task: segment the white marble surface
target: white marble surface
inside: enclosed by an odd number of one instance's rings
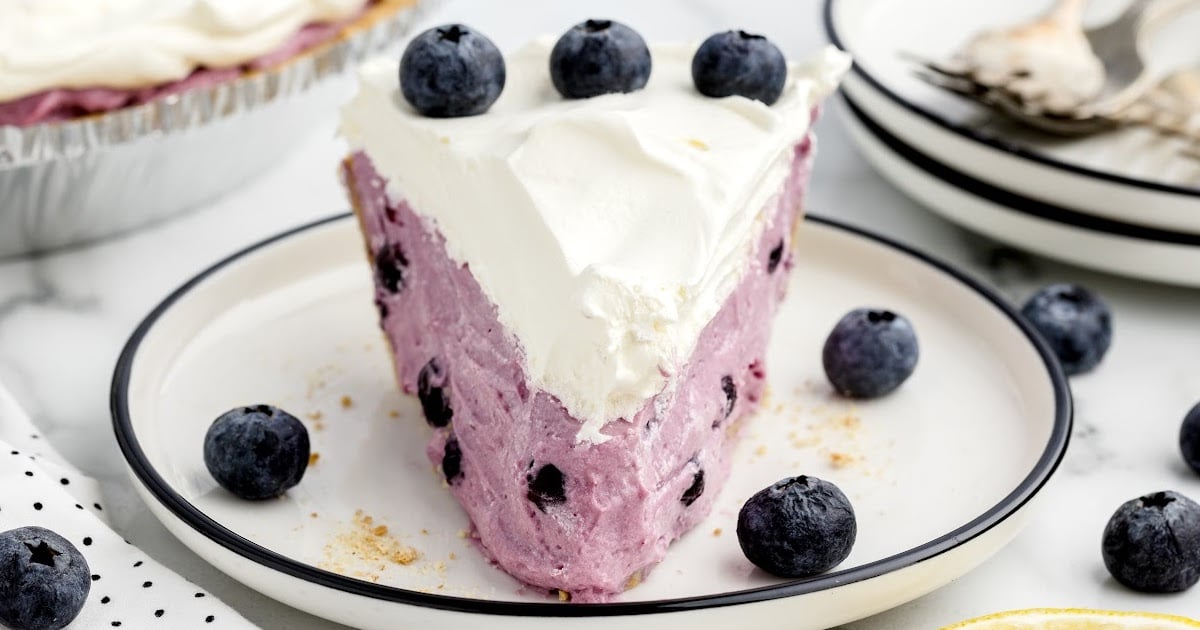
[[[1106,520],[1119,503],[1149,491],[1173,488],[1200,499],[1200,478],[1187,470],[1178,456],[1177,431],[1184,412],[1200,398],[1200,331],[1200,292],[1132,282],[1031,258],[997,246],[942,222],[907,200],[863,163],[838,122],[836,102],[819,126],[821,152],[810,197],[810,209],[886,234],[949,261],[1019,301],[1040,285],[1061,280],[1080,282],[1100,292],[1115,310],[1115,345],[1097,372],[1072,381],[1077,407],[1074,440],[1033,521],[1010,546],[971,574],[932,594],[893,611],[847,626],[856,630],[927,628],[998,610],[1040,606],[1094,606],[1200,615],[1200,592],[1155,597],[1132,594],[1110,580],[1100,560],[1099,539]],[[344,149],[330,119],[313,122],[304,145],[274,170],[201,210],[130,236],[55,255],[0,263],[0,376],[56,446],[77,466],[105,481],[109,504],[119,508],[118,528],[151,555],[217,594],[265,628],[325,628],[328,624],[279,605],[228,580],[173,540],[134,496],[109,427],[108,383],[118,351],[138,321],[166,294],[196,272],[237,249],[290,226],[344,210],[347,206],[333,172]],[[564,2],[549,0],[451,0],[425,19],[429,23],[463,20],[487,31],[501,46],[511,48],[536,32],[556,32],[596,11],[629,22],[650,39],[696,37],[737,26],[766,32],[794,58],[822,43],[818,1],[742,0],[736,3],[691,0]],[[915,491],[913,501],[937,500]]]

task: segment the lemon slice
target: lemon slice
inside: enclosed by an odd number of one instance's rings
[[[940,630],[1180,630],[1200,628],[1200,621],[1179,616],[1151,613],[1079,609],[1030,609],[997,613],[969,620],[945,627]]]

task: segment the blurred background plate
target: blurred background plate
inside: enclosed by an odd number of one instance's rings
[[[842,87],[867,118],[909,146],[988,185],[1075,213],[1110,221],[1109,228],[1124,231],[1123,236],[1137,238],[1136,226],[1152,228],[1163,234],[1200,234],[1200,161],[1181,157],[1177,141],[1164,141],[1144,130],[1126,130],[1080,139],[1064,139],[1025,130],[1000,119],[980,107],[924,83],[913,74],[913,66],[902,57],[905,52],[932,59],[944,59],[977,31],[1025,21],[1050,7],[1050,0],[1014,0],[1007,2],[962,2],[958,0],[911,0],[902,3],[879,0],[825,0],[825,26],[828,39],[854,55],[857,65]],[[1200,53],[1194,45],[1194,33],[1200,31],[1200,5],[1157,33],[1149,49],[1149,63],[1160,68],[1200,63]],[[1095,0],[1089,4],[1085,25],[1107,22],[1126,6],[1125,0]],[[1060,245],[1078,249],[1079,245],[1058,243],[1047,234],[1046,245],[1035,251],[1085,265],[1125,273],[1114,265],[1105,265],[1095,256],[1054,256]],[[953,209],[943,208],[945,217],[1019,246],[1025,235],[1000,233],[963,220]],[[1157,279],[1160,275],[1147,268],[1133,274]]]
[[[855,100],[847,97],[839,113],[851,136],[871,165],[906,194],[943,217],[1013,246],[1067,262],[1108,272],[1146,280],[1200,287],[1200,235],[1167,231],[1144,226],[1122,223],[1052,205],[991,185],[950,166],[907,144],[867,116]]]

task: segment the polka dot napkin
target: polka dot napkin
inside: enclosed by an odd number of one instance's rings
[[[0,532],[33,524],[53,530],[72,542],[85,556],[91,570],[92,586],[83,610],[68,629],[126,628],[131,629],[151,628],[178,629],[196,628],[219,629],[256,627],[217,599],[148,557],[109,528],[98,484],[71,467],[37,434],[28,418],[4,388],[0,385]]]

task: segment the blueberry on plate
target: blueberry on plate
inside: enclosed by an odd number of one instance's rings
[[[787,78],[787,63],[781,51],[765,37],[743,31],[728,31],[712,35],[702,43],[694,55],[692,62],[692,77],[697,90],[703,95],[718,98],[730,96],[739,96],[760,101],[769,106],[775,103],[782,94]]]
[[[1102,553],[1105,566],[1118,582],[1133,590],[1154,593],[1183,592],[1200,581],[1200,505],[1184,496],[1172,491],[1152,493],[1127,502],[1118,508],[1109,521],[1104,531],[1102,541]]]
[[[643,38],[631,28],[621,23],[610,20],[590,19],[573,27],[561,36],[552,50],[550,58],[550,71],[552,82],[560,94],[569,99],[583,99],[610,93],[627,93],[643,89],[649,80],[652,65],[651,54]]]
[[[839,393],[852,398],[865,399],[876,398],[887,394],[899,387],[914,372],[919,356],[918,341],[911,323],[903,316],[892,311],[883,309],[860,308],[850,312],[839,321],[826,339],[822,354],[823,367],[830,382]]]
[[[1066,374],[1070,376],[1089,372],[1099,364],[1111,344],[1112,336],[1111,314],[1107,305],[1095,294],[1081,286],[1063,283],[1045,287],[1033,295],[1022,308],[1022,313],[1047,342],[1058,358]]]
[[[237,408],[223,414],[209,427],[205,438],[203,454],[206,467],[220,485],[242,499],[258,500],[278,497],[301,481],[309,461],[310,443],[306,427],[291,414],[269,405],[259,405]]]
[[[0,533],[0,625],[15,630],[55,630],[65,627],[78,616],[89,594],[91,583],[89,566],[82,554],[74,545],[56,533],[40,527],[23,527]]]
[[[1200,474],[1200,404],[1196,404],[1186,416],[1180,430],[1180,448],[1185,461],[1196,473]]]
[[[460,24],[449,24],[427,30],[411,41],[402,56],[399,69],[401,90],[405,99],[422,115],[435,118],[448,118],[478,115],[486,112],[499,97],[506,83],[506,68],[503,56],[491,40],[473,29]]]
[[[737,526],[737,536],[744,555],[756,566],[776,576],[791,578],[807,577],[827,571],[842,562],[849,554],[856,538],[857,528],[854,511],[847,497],[833,483],[809,476],[799,476],[784,479],[752,496],[740,510]]]

